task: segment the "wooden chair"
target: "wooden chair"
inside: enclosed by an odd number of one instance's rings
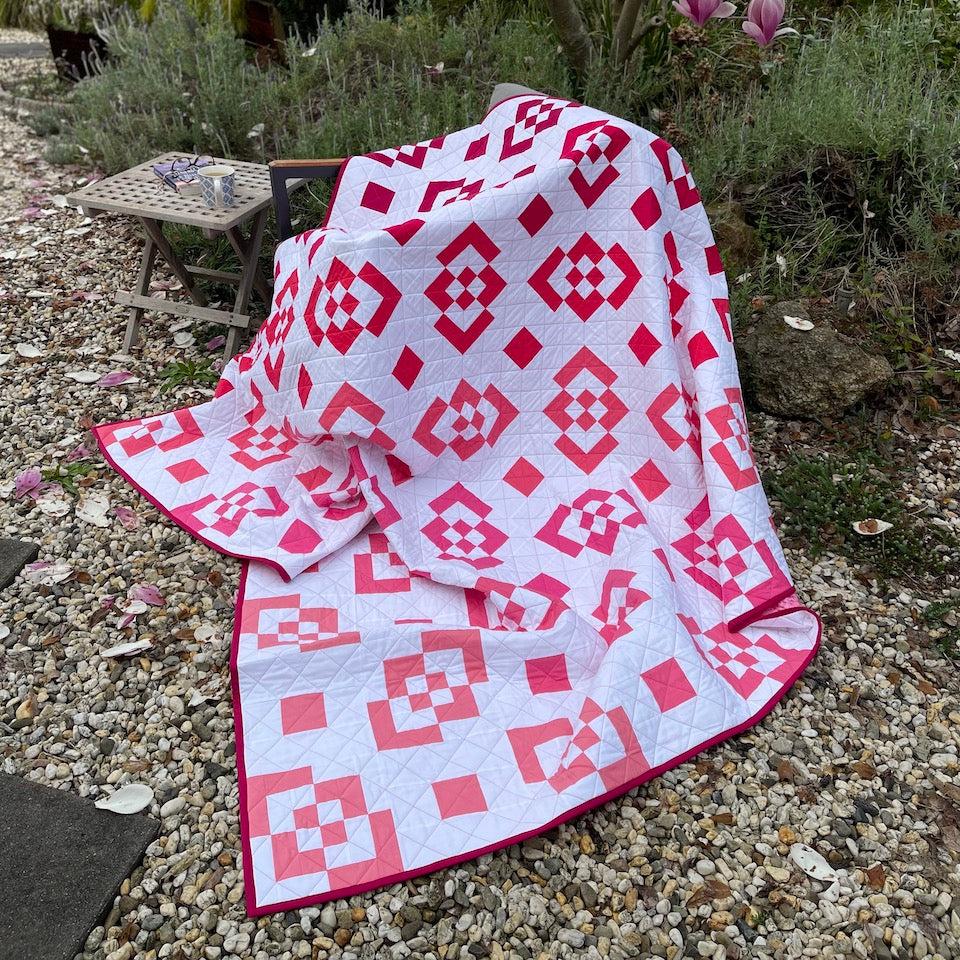
[[[291,223],[289,193],[287,187],[287,180],[335,179],[346,158],[331,159],[303,160],[274,160],[269,163],[272,193],[277,224],[278,240],[283,241],[293,235],[293,228]],[[494,88],[489,105],[491,109],[505,100],[520,94],[534,94],[538,92],[527,87],[511,83],[501,83]]]

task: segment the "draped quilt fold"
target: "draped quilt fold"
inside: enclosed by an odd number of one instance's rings
[[[210,403],[98,428],[98,440],[111,463],[177,523],[215,549],[245,559],[232,658],[247,902],[253,914],[346,896],[504,846],[608,800],[760,719],[815,655],[819,620],[796,599],[752,457],[735,362],[723,269],[690,171],[668,143],[625,121],[565,100],[523,94],[498,105],[479,125],[422,143],[353,158],[343,168],[326,223],[277,247],[273,309],[248,352],[229,363]]]

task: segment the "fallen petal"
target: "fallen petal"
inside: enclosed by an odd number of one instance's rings
[[[121,370],[106,374],[97,381],[97,385],[103,387],[112,387],[138,379],[128,370]]]
[[[789,326],[795,329],[803,331],[808,331],[814,329],[814,323],[810,320],[798,317],[784,315],[783,320]]]
[[[823,856],[807,845],[802,843],[798,843],[791,846],[788,857],[802,870],[809,876],[815,879],[827,882],[839,881],[839,875],[829,864]]]
[[[892,523],[880,519],[872,518],[866,518],[866,519],[854,522],[852,525],[853,530],[861,536],[875,536],[883,533],[893,527]]]
[[[101,652],[101,656],[116,658],[130,656],[148,649],[154,644],[149,640],[143,639],[139,639],[122,643],[106,649]]]
[[[137,584],[132,587],[129,592],[129,596],[132,601],[140,601],[146,604],[154,606],[163,606],[165,601],[157,587],[151,584]]]
[[[91,370],[74,370],[74,371],[65,371],[64,376],[79,383],[88,384],[95,383],[100,379],[101,375]]]
[[[147,611],[148,607],[147,603],[145,601],[137,599],[130,599],[121,609],[128,616],[134,617]]]
[[[67,462],[75,462],[79,460],[85,459],[90,456],[90,452],[84,444],[80,444],[65,457]]]
[[[50,516],[55,517],[61,517],[67,515],[71,509],[71,502],[56,492],[51,492],[45,494],[37,499],[37,505],[43,514]]]
[[[126,530],[134,530],[141,526],[141,520],[138,514],[130,508],[125,506],[118,506],[113,509],[115,514]]]
[[[154,799],[154,792],[150,787],[143,784],[131,784],[121,788],[109,796],[100,799],[95,802],[95,807],[116,813],[126,815],[135,814],[147,808]]]
[[[104,494],[96,493],[88,495],[81,500],[76,509],[77,518],[99,527],[108,527],[110,523],[107,515],[110,508],[110,499]]]
[[[64,581],[74,574],[73,568],[64,561],[59,560],[55,562],[47,561],[38,561],[27,565],[24,569],[24,576],[28,581],[44,585],[50,585]]]
[[[42,476],[40,470],[36,468],[29,468],[14,478],[14,496],[17,498],[35,494],[38,490],[42,482]]]

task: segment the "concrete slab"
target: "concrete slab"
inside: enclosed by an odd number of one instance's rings
[[[10,585],[25,565],[37,559],[39,551],[38,545],[29,542],[6,538],[0,538],[0,591]]]
[[[0,775],[0,960],[71,960],[80,951],[89,931],[105,917],[121,884],[141,860],[146,847],[158,835],[159,823],[144,815],[124,816],[97,809],[93,803],[71,793],[30,783],[17,776]]]

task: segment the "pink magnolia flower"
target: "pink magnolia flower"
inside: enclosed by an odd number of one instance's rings
[[[735,5],[727,0],[679,0],[675,0],[673,6],[679,13],[702,28],[710,18],[728,18],[736,11]]]
[[[81,443],[65,457],[67,462],[74,462],[85,459],[90,456],[90,452],[85,445]]]
[[[148,584],[136,584],[128,592],[128,597],[134,601],[139,601],[152,606],[161,606],[165,604],[165,600],[156,586]]]
[[[14,497],[18,499],[29,496],[35,500],[43,488],[42,477],[40,470],[36,468],[29,468],[14,478]]]
[[[129,370],[118,370],[104,375],[97,383],[98,386],[105,387],[112,387],[120,385],[135,377]]]
[[[776,38],[786,34],[798,32],[791,28],[778,28],[784,16],[784,0],[751,0],[747,7],[746,18],[742,25],[743,31],[761,46],[767,46]]]

